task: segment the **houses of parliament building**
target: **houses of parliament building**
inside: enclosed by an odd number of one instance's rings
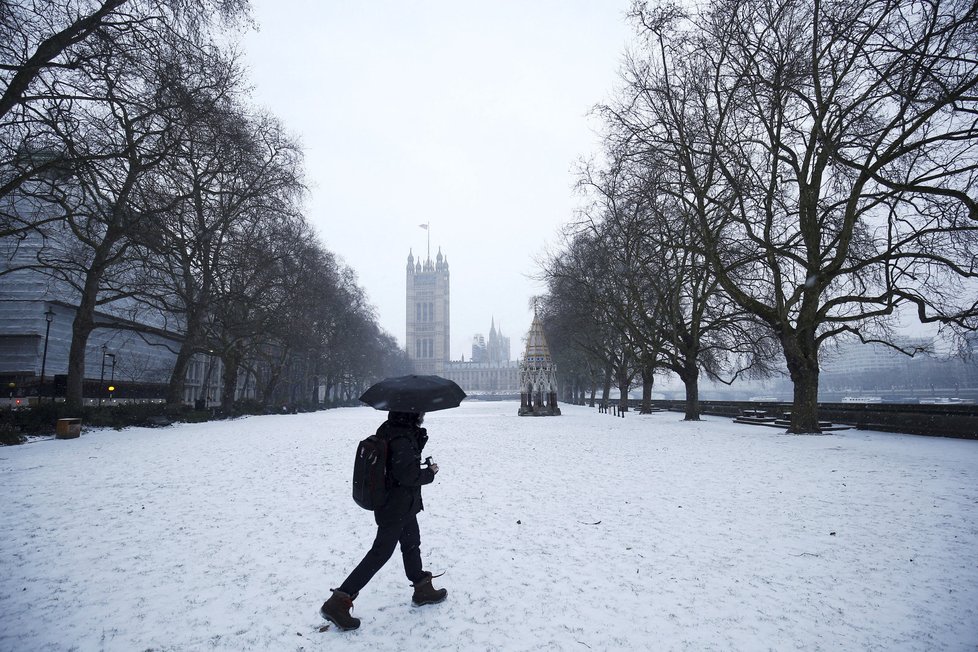
[[[415,373],[426,375],[433,374],[454,380],[468,394],[497,395],[511,395],[520,393],[518,362],[510,360],[510,339],[497,330],[493,319],[488,339],[481,335],[474,335],[470,360],[451,361],[450,356],[450,277],[448,261],[439,250],[434,261],[417,259],[409,252],[406,268],[406,343],[407,353],[413,362]]]

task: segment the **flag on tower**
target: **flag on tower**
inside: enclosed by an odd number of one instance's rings
[[[419,224],[418,226],[423,229],[428,230],[429,226],[428,224]]]

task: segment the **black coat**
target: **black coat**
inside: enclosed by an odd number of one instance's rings
[[[429,468],[421,468],[421,454],[427,439],[427,433],[424,428],[394,423],[389,420],[378,428],[378,434],[388,439],[389,461],[388,473],[392,483],[387,504],[374,512],[377,525],[390,524],[416,514],[423,509],[421,486],[433,482],[435,473]]]

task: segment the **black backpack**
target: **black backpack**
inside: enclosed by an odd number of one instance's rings
[[[381,508],[387,501],[390,487],[387,471],[389,452],[389,441],[387,437],[380,434],[374,434],[360,441],[357,449],[354,467],[352,486],[352,493],[354,501],[363,508],[371,511]]]

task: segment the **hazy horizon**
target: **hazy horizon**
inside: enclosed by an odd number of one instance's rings
[[[451,359],[469,358],[474,334],[487,334],[492,320],[511,338],[511,357],[517,358],[532,318],[531,297],[545,290],[535,279],[536,260],[557,244],[562,225],[573,219],[578,200],[574,193],[575,163],[601,149],[591,108],[610,99],[629,32],[624,19],[629,0],[604,3],[542,1],[531,3],[505,2],[476,6],[438,0],[408,5],[394,2],[305,4],[292,0],[255,0],[252,11],[260,31],[243,34],[241,42],[256,102],[272,111],[304,143],[309,186],[307,216],[329,249],[355,270],[377,313],[380,325],[405,345],[405,269],[408,253],[425,254],[430,233],[432,258],[441,247],[451,271]],[[429,234],[419,224],[430,224]]]

